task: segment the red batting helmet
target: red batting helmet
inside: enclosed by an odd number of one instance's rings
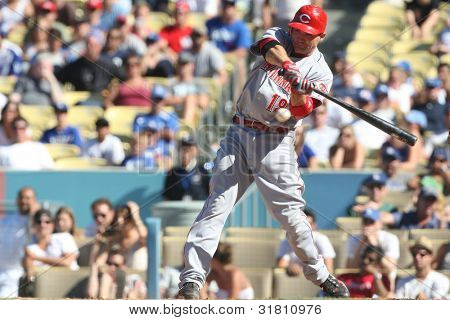
[[[302,31],[309,34],[314,35],[319,35],[324,33],[326,28],[327,22],[327,15],[321,7],[312,5],[305,5],[300,8],[296,13],[294,17],[288,26]]]

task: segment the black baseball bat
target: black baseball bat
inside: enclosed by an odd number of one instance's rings
[[[387,134],[396,138],[411,146],[414,146],[418,138],[414,135],[403,129],[398,127],[375,115],[366,111],[349,104],[334,97],[318,89],[313,88],[313,92],[314,92],[337,104],[355,115],[361,119],[369,123]]]

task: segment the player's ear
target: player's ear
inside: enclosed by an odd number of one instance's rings
[[[324,33],[323,33],[320,35],[321,41],[325,38],[326,34]]]

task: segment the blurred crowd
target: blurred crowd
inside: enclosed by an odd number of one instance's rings
[[[210,90],[199,78],[210,78],[224,86],[230,85],[230,75],[226,68],[227,62],[232,61],[238,75],[233,92],[242,85],[251,60],[247,52],[258,31],[273,26],[285,26],[290,19],[286,14],[296,11],[300,3],[291,1],[241,0],[187,0],[171,1],[89,0],[85,1],[9,0],[0,3],[0,76],[13,80],[13,89],[7,94],[0,94],[1,113],[0,128],[0,168],[31,170],[52,169],[56,165],[45,144],[71,144],[84,157],[103,159],[108,166],[120,166],[133,171],[162,169],[167,171],[163,196],[168,201],[204,200],[207,196],[212,164],[199,159],[200,147],[194,136],[179,136],[181,126],[194,126],[200,114],[209,110],[212,98]],[[334,96],[406,129],[419,138],[413,148],[385,134],[330,101],[317,108],[297,131],[296,148],[299,166],[305,170],[326,169],[376,169],[375,173],[364,181],[354,203],[349,203],[348,215],[361,218],[361,235],[348,238],[346,267],[359,268],[359,272],[339,276],[349,287],[353,297],[391,297],[419,299],[441,298],[447,296],[449,288],[448,279],[437,270],[450,270],[450,245],[448,241],[436,249],[426,237],[419,238],[410,248],[415,273],[397,282],[399,239],[390,229],[448,229],[450,222],[450,179],[448,135],[450,124],[450,65],[443,61],[436,69],[437,76],[416,81],[414,65],[405,60],[390,66],[387,79],[361,73],[346,59],[346,52],[337,52],[329,59],[334,76],[332,92]],[[91,267],[84,297],[95,298],[145,298],[146,290],[141,272],[147,268],[146,229],[141,219],[139,205],[131,201],[115,206],[107,199],[98,199],[91,204],[92,223],[83,230],[77,229],[74,212],[66,206],[52,212],[41,206],[33,188],[23,187],[17,197],[17,213],[0,217],[0,297],[26,295],[33,291],[36,270],[44,266],[63,266],[75,271],[81,266]],[[103,116],[96,119],[94,135],[88,138],[76,127],[69,123],[68,114],[73,106],[65,103],[66,90],[88,91],[89,95],[78,102],[79,106],[96,106],[106,110],[117,107],[140,107],[143,111],[135,117],[132,124],[129,149],[125,151],[123,138],[110,133],[111,122]],[[203,295],[212,298],[253,298],[253,290],[249,281],[232,262],[232,252],[226,244],[221,244],[213,260],[211,273]],[[405,7],[406,20],[415,40],[436,34],[436,41],[428,48],[437,58],[449,54],[449,17],[443,30],[436,31],[438,0],[412,0]],[[37,136],[32,132],[29,119],[20,114],[23,105],[53,106],[55,126]],[[285,240],[280,245],[276,265],[292,276],[301,276],[302,266]],[[314,213],[307,211],[318,249],[331,271],[336,253],[327,237],[316,230]],[[175,297],[179,269],[165,268],[162,275],[161,292],[164,297]],[[411,194],[404,206],[390,203],[387,195],[407,192]],[[169,79],[165,86],[151,81],[152,77]],[[171,20],[156,21],[157,13],[170,15]],[[322,0],[313,3],[327,5]]]

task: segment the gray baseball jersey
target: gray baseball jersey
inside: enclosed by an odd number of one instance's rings
[[[271,127],[289,127],[301,125],[301,119],[297,123],[290,121],[281,123],[276,120],[274,116],[276,111],[280,108],[285,108],[289,107],[291,91],[291,84],[278,74],[281,68],[268,63],[261,57],[259,57],[250,73],[246,84],[237,103],[237,113],[247,119],[255,120],[265,124]],[[303,76],[312,81],[323,91],[328,93],[331,87],[333,79],[333,75],[326,62],[322,53],[317,48],[310,56],[302,58],[291,57],[299,68]],[[261,39],[254,43],[251,48],[251,52],[260,56],[258,42],[263,39],[268,38],[272,38],[278,41],[286,50],[289,56],[293,54],[293,49],[289,33],[280,28],[275,27],[267,30],[264,34]],[[322,103],[323,97],[314,93],[311,96]]]

